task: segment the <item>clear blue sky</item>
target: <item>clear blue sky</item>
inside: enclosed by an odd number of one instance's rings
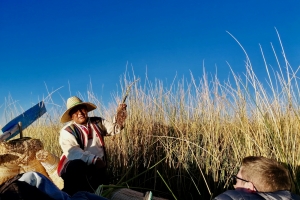
[[[9,95],[25,108],[47,95],[46,85],[49,91],[62,87],[53,97],[67,99],[69,95],[69,83],[73,96],[76,92],[85,93],[91,80],[94,92],[106,102],[111,101],[111,93],[115,92],[118,88],[120,77],[125,72],[127,62],[130,70],[132,65],[135,75],[144,79],[146,73],[151,80],[158,79],[171,82],[177,73],[177,78],[188,77],[191,70],[195,77],[202,77],[203,60],[207,72],[214,74],[217,68],[220,80],[225,79],[231,74],[226,61],[230,63],[236,73],[242,74],[245,70],[245,54],[234,40],[226,31],[234,35],[245,48],[257,73],[263,79],[264,66],[259,47],[260,43],[265,52],[268,63],[276,66],[270,43],[271,41],[280,55],[281,51],[275,29],[276,27],[280,35],[289,61],[295,69],[300,65],[300,1],[292,0],[287,1],[277,0],[270,1],[264,0],[256,0],[244,1],[236,0],[202,1],[190,0],[178,1],[174,0],[156,1],[119,1],[115,0],[107,1],[96,0],[88,1],[53,0],[49,1],[28,0],[24,1],[17,0],[9,1],[2,0],[0,4],[0,111],[3,112],[5,101]]]

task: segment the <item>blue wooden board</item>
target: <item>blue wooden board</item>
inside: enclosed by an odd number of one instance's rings
[[[40,102],[15,118],[9,122],[1,129],[3,133],[8,130],[13,129],[14,126],[20,122],[22,123],[22,130],[23,130],[33,123],[36,120],[40,117],[45,113],[46,113],[46,109],[45,105],[43,101]],[[11,133],[11,135],[7,138],[4,140],[9,140],[21,132],[18,130],[14,131],[16,132]]]

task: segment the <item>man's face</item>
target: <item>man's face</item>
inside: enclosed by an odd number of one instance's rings
[[[88,114],[87,107],[84,105],[80,105],[75,107],[69,112],[69,114],[74,122],[78,124],[85,125],[87,122],[88,118]]]
[[[245,184],[246,182],[242,180],[240,180],[243,179],[241,172],[241,167],[238,173],[237,176],[238,177],[240,177],[238,178],[236,180],[236,184],[234,186],[235,189],[241,188],[245,188]],[[242,179],[238,179],[240,178],[241,178]]]
[[[258,191],[254,184],[248,180],[244,179],[241,172],[242,171],[242,167],[241,167],[237,175],[236,176],[236,184],[234,186],[235,189],[238,190],[246,190],[252,192],[256,192]]]

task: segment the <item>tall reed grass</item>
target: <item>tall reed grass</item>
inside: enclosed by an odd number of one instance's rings
[[[271,74],[267,63],[265,67],[268,75],[267,87],[258,79],[246,53],[246,71],[245,76],[241,77],[232,71],[233,80],[222,83],[215,76],[211,81],[206,73],[197,80],[191,72],[190,79],[175,80],[171,85],[164,85],[163,81],[158,80],[151,82],[147,77],[134,85],[127,99],[128,111],[128,116],[123,133],[106,139],[107,149],[109,157],[111,182],[123,187],[146,188],[153,191],[156,196],[161,196],[171,199],[209,199],[232,187],[229,179],[230,175],[237,173],[243,157],[251,155],[260,155],[278,160],[287,166],[294,184],[293,192],[300,193],[300,145],[299,90],[297,73],[298,69],[294,71],[288,62],[282,47],[283,57],[285,61],[284,66],[280,65],[275,51],[273,52],[278,63],[278,70]],[[63,126],[57,121],[64,109],[53,111],[56,115],[44,115],[39,124],[25,130],[24,135],[41,139],[48,150],[60,156],[61,152],[58,142],[59,129]],[[87,91],[86,95],[80,97],[97,105],[98,109],[90,114],[110,119],[114,115],[118,103],[122,98],[121,94],[115,95],[115,102],[105,108],[92,91]],[[127,86],[136,78],[134,74],[132,78],[126,73],[120,83],[123,92]]]

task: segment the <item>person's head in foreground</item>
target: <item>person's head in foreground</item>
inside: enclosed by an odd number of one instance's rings
[[[257,199],[255,200],[264,199],[280,199],[284,200],[293,199],[300,199],[300,197],[291,193],[290,191],[291,187],[291,181],[287,169],[282,165],[275,160],[267,158],[260,156],[248,156],[243,159],[240,169],[237,175],[233,175],[232,178],[235,190],[229,190],[221,194],[214,199],[217,200],[231,200],[237,199],[241,200],[245,199]]]
[[[272,159],[267,158],[260,156],[250,156],[246,157],[242,160],[242,164],[238,173],[236,176],[233,176],[233,181],[235,182],[234,187],[236,189],[246,189],[250,191],[261,192],[273,192],[281,190],[291,190],[291,184],[288,172],[286,168],[276,161]]]

